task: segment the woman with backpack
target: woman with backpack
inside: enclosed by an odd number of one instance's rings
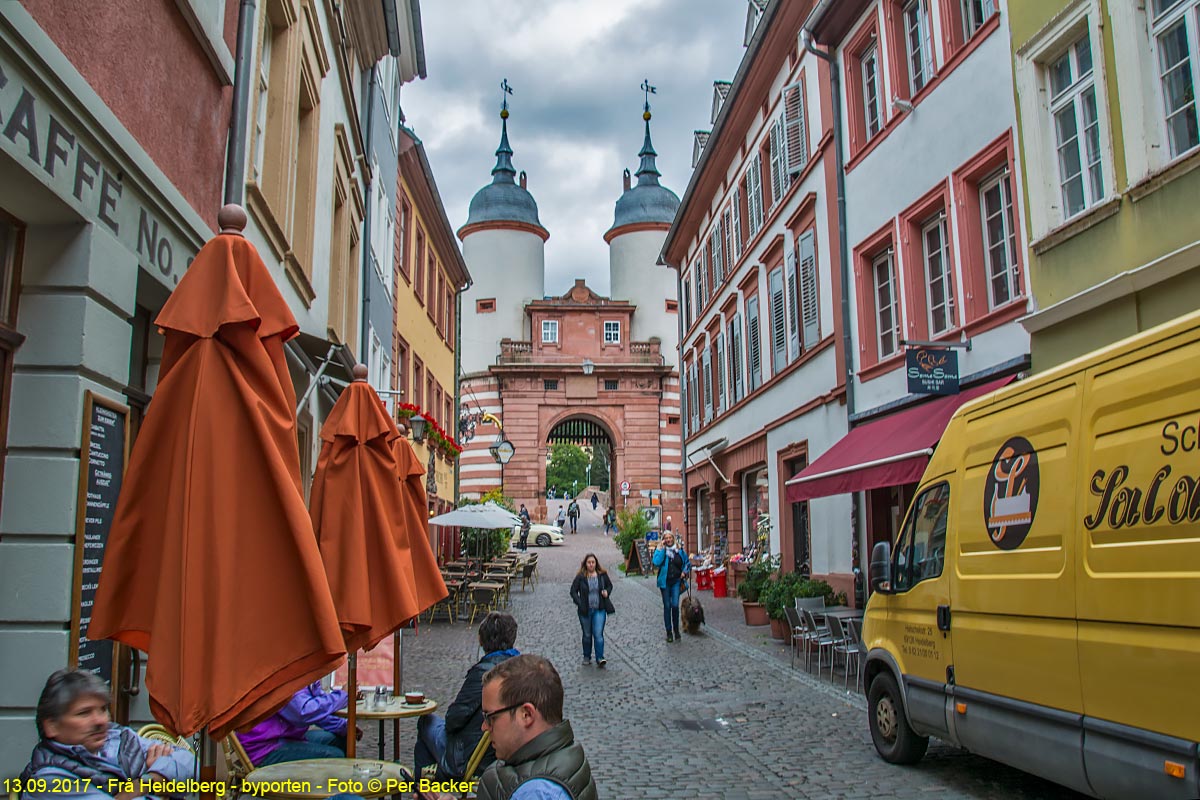
[[[682,583],[690,570],[690,563],[686,551],[682,546],[677,548],[673,532],[664,530],[661,543],[654,552],[652,558],[652,565],[657,568],[657,584],[662,596],[664,623],[666,630],[666,641],[670,643],[681,639],[680,628],[680,591]]]
[[[589,553],[584,557],[570,590],[570,596],[575,603],[582,631],[583,665],[592,664],[593,646],[597,665],[602,670],[606,665],[604,654],[604,630],[608,614],[616,612],[610,598],[613,587],[611,579],[594,554]]]

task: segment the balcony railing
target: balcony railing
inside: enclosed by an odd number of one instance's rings
[[[495,363],[502,365],[527,364],[581,364],[585,356],[569,353],[564,353],[555,348],[549,348],[539,351],[535,350],[533,342],[505,339],[500,341],[500,352]],[[659,340],[628,343],[628,353],[609,350],[598,357],[591,359],[597,367],[602,367],[606,364],[629,364],[660,365],[664,364]]]

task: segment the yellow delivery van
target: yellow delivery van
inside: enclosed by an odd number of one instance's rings
[[[930,735],[1099,798],[1200,798],[1200,340],[1198,312],[972,401],[957,411],[932,456],[894,546],[880,542],[872,552],[870,580],[874,592],[867,606],[863,634],[869,724],[876,749],[890,763],[912,763],[923,757]]]

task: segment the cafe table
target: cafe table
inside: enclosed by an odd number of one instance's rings
[[[369,759],[324,758],[276,763],[254,769],[243,779],[244,793],[281,800],[322,800],[338,793],[355,793],[369,800],[389,794],[399,795],[398,784],[414,780],[406,769],[393,762]],[[253,790],[246,784],[257,784]]]
[[[840,620],[853,619],[861,619],[864,615],[864,609],[860,608],[854,608],[847,606],[831,606],[821,610],[813,610],[814,617],[822,617],[837,616]]]
[[[378,728],[379,756],[383,756],[385,745],[385,721],[393,720],[394,759],[400,760],[399,743],[399,720],[424,716],[433,712],[439,707],[437,702],[427,698],[422,703],[410,704],[404,702],[402,697],[389,697],[387,702],[380,708],[368,708],[365,701],[359,701],[356,706],[356,719],[361,720],[377,720],[379,724]],[[343,708],[334,713],[341,717],[347,717],[347,710]]]

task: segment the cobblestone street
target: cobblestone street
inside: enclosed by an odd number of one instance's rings
[[[563,677],[566,695],[565,711],[587,752],[602,798],[651,798],[1073,798],[1079,796],[1018,771],[935,742],[919,766],[898,768],[879,760],[871,745],[862,696],[843,692],[839,672],[834,685],[789,666],[787,649],[771,640],[767,628],[746,628],[736,600],[714,601],[710,592],[701,593],[709,623],[703,634],[669,646],[663,640],[660,599],[652,578],[624,577],[617,568],[620,553],[593,520],[589,506],[575,536],[567,534],[565,547],[539,548],[541,581],[535,588],[513,592],[509,610],[519,620],[518,649],[551,657]],[[451,702],[469,665],[477,658],[475,627],[437,622],[405,637],[405,683],[444,703]],[[579,627],[566,589],[584,554],[595,551],[612,574],[617,614],[609,618],[606,631],[607,670],[581,665]],[[414,724],[403,722],[401,746],[405,760],[411,760]],[[374,729],[364,736],[364,754],[374,753]]]

